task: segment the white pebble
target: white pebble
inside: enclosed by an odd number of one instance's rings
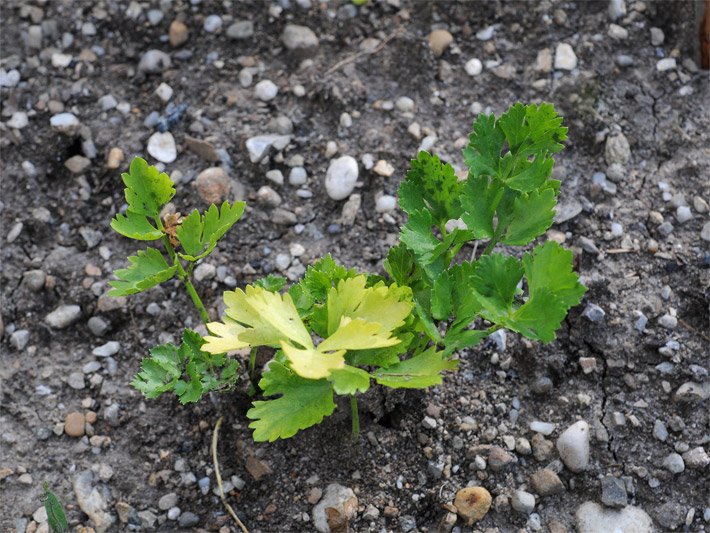
[[[171,98],[173,94],[173,89],[167,84],[163,82],[159,85],[155,91],[155,93],[162,101],[167,103]]]
[[[28,125],[28,117],[26,113],[21,111],[17,111],[12,114],[11,118],[6,122],[7,126],[13,128],[18,129],[22,129]]]
[[[557,45],[555,55],[554,68],[558,70],[566,70],[570,71],[575,69],[577,66],[577,58],[571,46],[566,43],[561,43]]]
[[[590,448],[589,441],[589,425],[584,421],[578,421],[563,432],[557,440],[556,446],[559,454],[562,461],[569,470],[576,473],[583,471],[587,468],[589,461]]]
[[[465,68],[466,73],[470,76],[475,76],[479,75],[482,71],[483,67],[482,63],[478,58],[473,58],[466,62],[464,69]]]
[[[656,65],[656,70],[660,72],[665,72],[663,71],[671,70],[676,68],[676,62],[675,58],[665,58],[658,61]]]
[[[267,79],[261,81],[255,85],[255,94],[257,98],[263,101],[271,101],[277,96],[278,92],[278,88],[272,81]]]
[[[530,425],[531,431],[547,436],[553,432],[555,428],[555,424],[539,421],[533,421]]]
[[[290,170],[289,176],[289,182],[291,185],[298,186],[305,185],[307,182],[307,175],[306,170],[302,167],[295,167]]]
[[[204,21],[203,26],[204,30],[209,33],[213,33],[217,31],[221,28],[222,24],[222,20],[220,16],[216,15],[211,15],[206,17]]]
[[[155,132],[148,140],[147,150],[150,155],[157,160],[163,163],[171,163],[175,161],[177,157],[177,147],[173,135],[169,132]]]
[[[381,213],[391,212],[395,209],[397,205],[397,201],[395,197],[390,195],[382,195],[377,199],[375,207],[376,212]]]
[[[688,221],[693,218],[693,214],[688,206],[679,206],[676,211],[676,218],[680,224]]]
[[[353,192],[359,173],[357,161],[351,156],[343,156],[339,158],[332,160],[326,174],[325,181],[325,185],[326,191],[329,197],[334,200],[342,200],[346,198]]]

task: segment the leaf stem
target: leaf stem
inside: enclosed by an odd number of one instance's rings
[[[499,241],[502,235],[505,228],[504,228],[503,224],[499,223],[494,231],[494,233],[486,247],[481,255],[487,255],[491,253],[495,246]]]
[[[351,395],[350,398],[351,411],[352,431],[352,438],[353,442],[357,442],[359,438],[360,425],[359,421],[359,417],[358,404],[357,399],[355,395]]]
[[[253,383],[255,375],[255,368],[258,348],[253,346],[250,352],[249,363],[249,373],[250,379]]]

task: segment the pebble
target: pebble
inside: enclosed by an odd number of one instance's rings
[[[66,112],[67,113],[61,113],[54,115],[50,118],[50,124],[53,129],[68,136],[73,136],[77,131],[80,125],[79,119],[74,114]]]
[[[701,239],[707,242],[710,242],[710,221],[709,221],[704,224],[700,234]]]
[[[247,39],[253,36],[254,32],[254,25],[252,21],[248,20],[241,20],[233,23],[227,28],[226,33],[227,37],[234,40],[240,40]]]
[[[488,458],[488,465],[493,472],[498,472],[502,470],[514,460],[513,456],[507,452],[502,448],[497,446],[493,446],[490,450]]]
[[[315,529],[321,533],[329,533],[332,531],[340,531],[344,524],[347,530],[347,522],[357,514],[358,500],[352,489],[338,484],[329,484],[325,490],[322,499],[314,507],[312,513],[312,518]],[[331,523],[334,527],[331,531]]]
[[[511,505],[513,509],[519,512],[524,513],[529,515],[533,510],[535,506],[535,499],[534,495],[528,492],[521,490],[516,490],[513,494],[511,500]]]
[[[167,103],[172,97],[174,91],[169,85],[163,82],[156,88],[155,93],[162,102]]]
[[[611,135],[607,137],[605,147],[605,161],[610,165],[617,163],[623,165],[629,162],[631,155],[629,143],[626,137],[623,133],[619,133],[616,135]]]
[[[90,159],[79,155],[74,155],[65,161],[64,165],[68,170],[74,174],[79,174],[83,173],[86,169],[90,167],[91,163]]]
[[[283,185],[284,181],[284,177],[282,171],[277,169],[273,169],[265,172],[265,177],[269,180],[278,185]]]
[[[194,275],[195,279],[199,282],[212,279],[216,276],[216,268],[213,264],[209,263],[201,263],[194,269]]]
[[[101,364],[96,361],[92,361],[87,363],[82,367],[82,372],[85,374],[90,374],[95,372],[101,369]]]
[[[592,303],[588,303],[583,312],[583,316],[592,322],[600,322],[604,318],[606,313],[601,307],[596,304]]]
[[[676,211],[676,218],[679,223],[684,223],[690,220],[692,220],[693,216],[692,212],[688,206],[679,206]]]
[[[663,30],[657,27],[650,28],[650,32],[651,44],[654,46],[661,46],[663,43],[665,38]]]
[[[26,113],[21,111],[18,111],[13,113],[10,119],[6,123],[7,127],[18,129],[22,129],[27,126],[29,122],[28,117]]]
[[[118,169],[125,158],[123,150],[116,147],[110,149],[107,159],[107,169],[112,170]]]
[[[456,495],[454,502],[456,508],[457,514],[463,518],[469,526],[483,518],[487,513],[491,507],[492,499],[491,494],[483,487],[475,486],[473,487],[466,487],[459,490]]]
[[[163,12],[158,9],[150,9],[147,14],[147,18],[149,22],[152,26],[156,26],[163,20],[164,16]]]
[[[577,58],[571,46],[566,43],[559,43],[556,48],[554,63],[554,68],[558,70],[565,70],[570,71],[576,68],[578,63]]]
[[[78,412],[72,412],[67,415],[65,419],[64,427],[64,431],[68,436],[73,437],[82,437],[85,432],[85,417],[82,413]]]
[[[142,55],[138,65],[138,69],[140,72],[151,73],[159,73],[171,66],[171,59],[168,54],[162,51],[153,49],[154,50],[149,50]]]
[[[115,108],[118,104],[116,99],[112,94],[107,94],[98,99],[98,103],[103,111],[108,111]]]
[[[659,325],[667,329],[672,330],[677,328],[678,322],[677,317],[670,314],[663,314],[658,320]]]
[[[177,147],[173,135],[169,132],[154,132],[148,140],[147,149],[148,153],[159,162],[166,163],[173,163],[177,158]]]
[[[598,533],[603,532],[626,533],[654,533],[654,528],[652,520],[642,509],[632,506],[628,506],[621,510],[606,509],[594,502],[589,501],[582,504],[575,513],[576,527],[577,533]]]
[[[685,465],[682,457],[680,454],[673,452],[675,453],[671,453],[664,458],[662,465],[665,469],[674,474],[682,473],[685,469]]]
[[[108,507],[108,503],[104,497],[102,492],[93,486],[93,475],[90,470],[86,470],[77,474],[73,481],[74,494],[81,510],[90,518],[93,523],[92,525],[97,532],[103,532],[107,530],[111,527],[115,520],[111,514],[107,512]]]
[[[444,52],[452,43],[454,39],[452,35],[448,30],[438,29],[431,32],[428,37],[429,46],[436,57],[440,57]]]
[[[289,135],[262,135],[249,138],[246,142],[246,147],[248,151],[251,163],[258,163],[266,156],[272,148],[278,151],[283,150],[290,142],[292,137]]]
[[[668,437],[668,431],[665,424],[660,420],[655,420],[653,430],[653,434],[655,438],[662,442],[666,441]]]
[[[257,98],[265,102],[273,100],[278,94],[278,87],[270,80],[266,79],[261,81],[255,85],[254,91]]]
[[[205,202],[209,204],[213,203],[219,205],[229,198],[231,190],[231,180],[223,168],[219,167],[209,167],[198,174],[197,178],[195,179],[194,186],[200,198]]]
[[[348,197],[353,191],[358,178],[359,172],[357,161],[351,156],[346,155],[331,161],[325,177],[325,185],[326,191],[329,197],[334,200],[342,200]]]
[[[45,322],[51,327],[55,329],[63,329],[68,327],[80,319],[81,315],[81,308],[77,305],[62,305],[50,313],[45,318]]]
[[[555,430],[556,425],[552,423],[543,422],[539,421],[533,421],[530,425],[530,430],[534,432],[544,434],[542,435],[549,436]]]
[[[656,66],[656,70],[660,72],[671,70],[676,68],[676,58],[663,58],[657,62]]]
[[[692,403],[706,401],[710,396],[710,382],[705,382],[701,384],[689,381],[682,384],[675,393],[675,399],[679,401],[690,402]],[[674,429],[671,423],[671,429]]]
[[[388,195],[383,195],[376,199],[375,211],[379,213],[387,213],[395,210],[397,206],[397,200],[394,196]]]
[[[182,513],[178,521],[179,526],[183,528],[189,528],[195,526],[199,523],[200,519],[197,515],[193,513],[188,511],[189,512]]]
[[[710,463],[710,457],[701,445],[683,453],[682,458],[687,467],[694,470],[704,470]]]
[[[10,345],[18,351],[23,351],[27,345],[29,341],[30,336],[30,332],[24,329],[20,329],[13,332],[10,337]]]
[[[221,17],[218,15],[208,15],[204,20],[203,24],[203,28],[206,32],[210,33],[214,33],[218,31],[221,27],[223,22]]]
[[[159,499],[158,504],[158,508],[163,511],[166,511],[173,507],[177,506],[178,501],[178,497],[176,493],[169,493],[164,495]]]
[[[478,31],[476,34],[476,38],[481,41],[488,41],[492,39],[494,35],[495,31],[495,26],[491,25],[483,29]]]
[[[187,26],[183,22],[178,20],[174,20],[170,25],[169,30],[169,41],[172,47],[177,47],[187,42],[189,35],[189,31]]]
[[[167,518],[172,521],[177,520],[181,513],[181,511],[179,507],[173,507],[168,510],[167,514]]]
[[[296,186],[301,186],[307,184],[307,172],[303,167],[297,166],[290,170],[288,179],[290,184]]]
[[[85,388],[85,384],[84,377],[81,373],[77,372],[73,372],[68,375],[67,384],[73,389],[78,390],[82,390]]]
[[[477,76],[481,73],[483,69],[483,65],[479,58],[472,58],[466,62],[464,67],[465,71],[468,75],[473,77]]]
[[[110,326],[105,320],[98,316],[94,316],[89,319],[87,323],[88,327],[92,334],[98,337],[102,336],[109,330]]]
[[[608,35],[613,39],[624,40],[628,38],[629,34],[628,30],[616,24],[610,24],[608,31]]]
[[[20,79],[20,74],[18,70],[14,69],[7,71],[3,69],[0,69],[0,87],[15,87],[19,83]]]
[[[625,15],[627,11],[626,8],[625,0],[610,0],[608,10],[609,17],[613,20],[617,20]]]
[[[73,60],[72,56],[68,54],[58,53],[54,53],[51,57],[51,64],[56,68],[65,68],[69,66]]]
[[[623,480],[612,476],[605,476],[601,482],[602,494],[601,499],[603,504],[609,507],[624,508],[627,504],[627,495],[626,486]]]
[[[282,36],[282,40],[287,49],[293,51],[303,51],[316,49],[319,45],[319,40],[316,34],[309,28],[305,26],[291,24],[287,24],[284,29]]]
[[[557,440],[556,446],[561,459],[565,466],[571,471],[577,473],[586,469],[588,465],[590,453],[589,436],[589,425],[584,421],[578,421],[563,432]]]
[[[557,494],[563,492],[565,488],[557,473],[548,468],[543,468],[534,473],[530,478],[530,484],[533,491],[542,497]]]

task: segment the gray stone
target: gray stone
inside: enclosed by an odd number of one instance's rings
[[[628,506],[621,510],[606,509],[594,502],[589,501],[582,504],[577,510],[575,514],[577,533],[654,533],[653,521],[642,509],[632,506]]]
[[[325,179],[325,185],[326,191],[329,197],[334,200],[342,200],[348,197],[353,191],[358,178],[359,172],[357,161],[352,156],[343,156],[339,158],[332,160],[327,171]]]
[[[292,137],[289,135],[262,135],[249,138],[246,142],[246,147],[248,151],[251,163],[258,163],[266,156],[272,148],[278,151],[283,150],[290,142]]]
[[[608,9],[608,13],[610,18],[615,21],[622,17],[626,14],[626,7],[625,0],[610,0]]]
[[[16,129],[22,129],[26,127],[29,123],[28,117],[26,113],[22,111],[18,111],[13,113],[10,119],[6,123],[8,127]]]
[[[78,130],[80,126],[80,122],[78,118],[71,113],[66,112],[53,115],[50,119],[50,126],[56,131],[69,136],[73,136]]]
[[[569,470],[576,473],[580,472],[586,469],[589,462],[590,449],[589,440],[589,425],[584,421],[578,421],[562,433],[556,442],[556,446],[559,454],[562,461]]]
[[[296,166],[290,170],[288,179],[290,184],[295,186],[299,186],[307,184],[307,173],[305,169],[300,166]]]
[[[678,324],[678,320],[675,316],[668,314],[663,314],[658,320],[659,325],[667,329],[671,329],[671,330],[676,328]]]
[[[278,87],[271,80],[265,79],[256,84],[254,88],[255,96],[259,99],[266,102],[273,100],[277,96],[278,92]]]
[[[528,492],[521,490],[516,490],[513,494],[511,501],[511,506],[517,511],[521,513],[530,514],[533,510],[535,506],[535,499],[534,495]]]
[[[62,305],[50,313],[45,318],[45,322],[51,327],[55,329],[63,329],[70,326],[80,319],[81,315],[81,308],[77,305]]]
[[[167,514],[167,518],[170,520],[177,520],[181,513],[181,511],[179,507],[173,507],[168,510]]]
[[[138,70],[147,73],[159,73],[171,66],[171,59],[169,55],[163,51],[152,49],[154,50],[149,50],[142,55],[138,65]]]
[[[704,470],[710,463],[710,458],[702,446],[697,447],[689,450],[682,455],[683,461],[688,468],[695,470]]]
[[[81,373],[77,372],[73,372],[68,376],[67,383],[72,389],[78,390],[82,390],[85,388],[85,384],[84,377]]]
[[[571,46],[567,43],[559,43],[556,48],[555,54],[554,67],[557,70],[565,70],[569,71],[574,70],[577,66],[577,58]]]
[[[282,40],[287,49],[294,51],[308,50],[317,48],[319,44],[319,40],[317,36],[309,27],[291,24],[287,24],[282,35]]]
[[[206,32],[210,33],[214,33],[218,31],[221,27],[223,22],[221,17],[218,15],[208,15],[204,20],[203,24],[203,28]]]
[[[622,165],[627,164],[631,157],[630,146],[627,139],[623,133],[619,133],[616,135],[607,136],[605,148],[605,161],[610,165],[617,163]]]
[[[101,491],[97,488],[93,486],[93,473],[89,470],[78,473],[74,478],[73,483],[73,487],[76,498],[80,508],[90,518],[97,533],[103,533],[111,527],[115,520],[111,514],[107,512],[108,504]]]
[[[241,20],[233,23],[227,28],[226,33],[227,37],[231,39],[238,40],[251,38],[254,33],[254,25],[252,21],[246,20]]]
[[[663,461],[662,466],[671,473],[676,474],[682,473],[685,469],[685,465],[682,456],[674,452],[665,457]]]
[[[178,502],[178,497],[176,493],[168,493],[160,498],[158,502],[158,506],[160,510],[165,511],[169,510],[171,508],[176,506]]]
[[[20,329],[13,332],[10,338],[10,343],[15,349],[22,352],[27,345],[29,341],[30,336],[30,332],[24,329]]]
[[[193,513],[188,511],[189,512],[182,513],[179,518],[178,523],[180,527],[187,528],[195,526],[199,523],[200,519],[199,517]]]
[[[94,316],[89,318],[87,325],[92,334],[98,337],[102,336],[108,331],[110,326],[102,317]]]
[[[338,484],[331,484],[327,486],[321,499],[314,507],[312,513],[312,517],[315,528],[321,533],[330,533],[329,518],[332,520],[334,518],[345,523],[354,517],[357,512],[358,500],[352,489]]]
[[[654,46],[661,46],[663,43],[665,38],[664,33],[660,28],[656,27],[652,27],[650,30],[651,44]]]
[[[555,424],[539,421],[533,421],[530,425],[530,430],[534,432],[544,434],[542,435],[549,436],[553,432],[555,428]]]
[[[601,481],[602,493],[602,503],[609,507],[624,508],[627,504],[627,497],[626,486],[623,480],[612,476],[607,476]]]
[[[602,308],[597,305],[593,303],[588,303],[583,312],[583,316],[592,322],[599,322],[605,317],[605,312]]]
[[[686,506],[678,502],[670,501],[652,509],[653,515],[657,522],[663,527],[662,531],[676,530],[684,523],[686,515]],[[687,527],[685,531],[689,531]]]
[[[663,442],[665,442],[668,437],[668,432],[666,427],[664,423],[660,420],[655,420],[654,424],[653,433],[655,438]]]

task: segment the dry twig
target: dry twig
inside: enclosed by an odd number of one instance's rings
[[[233,518],[242,531],[244,533],[249,533],[248,530],[238,517],[233,509],[226,500],[223,489],[221,475],[217,455],[217,446],[219,429],[224,418],[220,417],[215,425],[212,437],[212,445],[211,447],[213,462],[217,483],[219,490],[219,494],[223,504],[232,518]]]

